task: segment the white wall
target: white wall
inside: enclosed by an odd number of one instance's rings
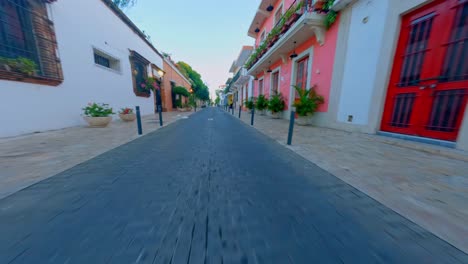
[[[358,2],[352,6],[349,33],[347,43],[347,49],[342,84],[337,116],[337,122],[348,122],[348,116],[352,114],[353,118],[352,124],[365,125],[369,123],[369,110],[372,102],[372,98],[376,73],[379,69],[378,61],[380,56],[383,37],[388,5],[388,0],[364,0]]]
[[[109,103],[116,111],[123,107],[133,107],[139,104],[143,114],[149,114],[154,111],[153,98],[138,97],[134,95],[129,57],[129,49],[135,50],[151,62],[163,68],[162,58],[156,53],[100,0],[81,0],[79,1],[58,1],[50,6],[51,18],[54,22],[61,62],[64,75],[64,80],[62,84],[56,87],[0,80],[0,112],[5,113],[0,116],[0,137],[4,137],[85,124],[81,116],[83,107],[89,102]],[[121,74],[94,65],[93,46],[120,60],[121,64]]]

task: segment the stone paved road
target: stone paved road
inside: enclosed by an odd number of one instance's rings
[[[274,142],[220,110],[212,108],[120,147],[12,195],[0,201],[0,263],[206,263],[280,263],[468,263],[468,256],[331,175]]]

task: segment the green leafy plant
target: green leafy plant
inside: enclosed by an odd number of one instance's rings
[[[88,103],[88,105],[84,108],[83,109],[85,116],[94,117],[106,117],[111,115],[114,114],[113,109],[108,106],[110,105],[106,104]]]
[[[0,57],[0,64],[6,65],[10,70],[21,73],[27,75],[33,75],[36,73],[37,69],[38,68],[36,63],[30,59],[24,57],[20,57],[15,59],[9,58]]]
[[[179,98],[177,101],[176,99],[176,107],[178,108],[182,108],[182,102]]]
[[[328,11],[328,13],[326,15],[324,22],[326,29],[330,29],[334,23],[335,23],[338,16],[338,13],[335,11],[331,9],[331,8],[336,0],[327,0],[325,4],[324,5],[323,9]]]
[[[336,11],[332,10],[330,10],[326,15],[324,22],[326,29],[330,29],[334,23],[335,23],[338,16],[338,13]]]
[[[317,110],[320,105],[324,103],[324,99],[323,96],[317,94],[316,90],[316,86],[315,86],[308,90],[297,86],[294,86],[295,89],[299,96],[295,101],[293,105],[296,107],[296,113],[300,116],[306,116],[310,114],[314,114]]]
[[[184,87],[180,86],[174,86],[176,87],[172,88],[172,92],[175,94],[180,95],[187,97],[191,96],[190,95],[189,91]]]
[[[268,108],[268,99],[263,95],[259,95],[256,102],[256,109],[259,109],[257,110],[262,111]]]
[[[256,99],[252,98],[247,100],[244,102],[245,107],[250,110],[254,109],[255,107],[255,100]]]
[[[285,107],[285,103],[281,93],[280,93],[272,95],[268,103],[268,111],[269,109],[272,113],[276,113],[281,112],[283,111]]]

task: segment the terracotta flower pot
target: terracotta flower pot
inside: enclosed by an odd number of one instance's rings
[[[280,119],[280,113],[278,112],[271,112],[271,118],[274,119]]]
[[[133,122],[136,118],[136,114],[132,113],[128,114],[119,114],[120,119],[125,122]]]
[[[100,128],[107,127],[112,120],[112,118],[111,116],[105,117],[91,117],[85,116],[84,119],[89,125],[89,127],[93,127]]]

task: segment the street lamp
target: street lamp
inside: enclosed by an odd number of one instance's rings
[[[158,87],[155,88],[156,104],[156,108],[159,115],[160,122],[160,126],[163,126],[162,113],[162,104],[161,91],[161,87],[163,82],[163,78],[165,74],[165,72],[161,69],[155,65],[153,65],[154,68],[152,69],[156,68],[156,74],[153,70],[153,75],[158,79],[160,83],[159,83]]]

